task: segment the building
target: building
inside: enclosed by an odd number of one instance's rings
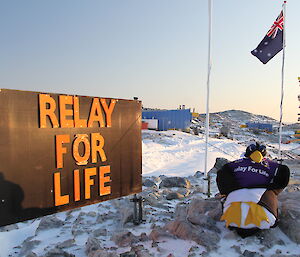
[[[246,124],[249,129],[255,129],[268,132],[272,132],[273,130],[273,125],[271,124],[266,123],[252,122],[247,122]]]
[[[183,130],[189,128],[192,119],[192,115],[191,114],[190,109],[180,109],[178,110],[143,110],[142,113],[142,119],[156,119],[158,122],[158,130],[163,131],[173,129]]]

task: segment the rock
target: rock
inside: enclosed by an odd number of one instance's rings
[[[280,211],[279,220],[280,218],[279,225],[280,228],[290,239],[298,244],[300,244],[300,207],[299,203],[300,195],[300,191],[296,191],[294,192],[285,192],[279,195],[279,199],[280,205],[279,209]]]
[[[203,251],[200,256],[203,257],[210,257],[210,256],[209,252],[205,251]]]
[[[238,254],[242,254],[240,247],[241,246],[234,245],[230,247],[235,250]]]
[[[219,228],[216,225],[216,221],[210,217],[204,214],[193,212],[189,211],[188,213],[187,220],[193,224],[198,225],[199,225],[204,228],[206,228],[212,231],[219,233],[221,232]]]
[[[158,179],[162,180],[168,177],[164,175],[159,175]]]
[[[167,252],[168,250],[159,246],[156,248],[157,252],[161,255],[159,256],[167,256],[168,257]]]
[[[260,253],[264,253],[266,251],[270,249],[265,246],[259,248]]]
[[[141,233],[139,240],[139,241],[144,242],[149,240],[149,238],[146,233]]]
[[[79,235],[83,234],[86,232],[84,230],[79,228],[80,227],[74,226],[73,225],[72,230],[71,232],[74,237],[78,236]]]
[[[147,187],[151,187],[156,186],[156,183],[150,179],[145,179],[143,182],[143,186]]]
[[[84,214],[84,212],[80,212],[77,217],[75,221],[74,220],[74,224],[82,225],[84,221],[85,212]]]
[[[117,219],[119,220],[119,224],[118,228],[120,229],[124,227],[124,225],[130,222],[133,222],[134,216],[134,203],[127,198],[123,199],[121,199],[113,202],[115,207],[117,210],[117,215],[118,215]],[[149,197],[151,197],[150,195]]]
[[[199,247],[197,246],[193,246],[189,249],[189,253],[193,253],[199,250]]]
[[[158,247],[158,243],[153,241],[151,244],[151,247],[154,248]]]
[[[210,211],[209,211],[207,215],[216,221],[220,221],[220,219],[222,215],[222,210],[221,203],[218,201],[217,200],[218,203],[215,209],[213,209]]]
[[[286,188],[285,190],[288,192],[291,192],[300,191],[300,184],[289,184]]]
[[[128,252],[122,253],[121,252],[120,257],[136,257],[138,256],[134,253],[136,252],[130,251]]]
[[[205,246],[208,251],[215,250],[217,246],[216,246],[220,239],[219,235],[217,233],[206,230],[205,230],[201,227],[193,224],[187,221],[181,220],[174,220],[176,221],[172,221],[165,226],[165,229],[172,234],[184,240],[190,240],[194,241],[200,245]]]
[[[74,216],[70,213],[67,213],[66,216],[65,220],[66,222],[71,220]]]
[[[18,229],[18,225],[16,224],[12,224],[8,225],[5,226],[1,227],[0,228],[0,232],[8,232],[12,230]]]
[[[127,223],[129,222],[133,222],[134,215],[133,204],[134,203],[130,203],[130,207],[128,206],[124,207],[119,209],[120,217],[121,215],[120,220],[120,225],[123,226]]]
[[[145,249],[143,245],[135,245],[133,246],[132,246],[130,251],[137,253],[135,252],[141,251]]]
[[[290,255],[289,253],[289,255],[281,254],[274,254],[269,257],[299,257],[299,255],[298,254],[294,254]]]
[[[172,192],[175,192],[170,188],[163,188],[163,189],[159,191],[162,195],[166,195]]]
[[[285,245],[284,241],[276,236],[279,234],[279,229],[278,227],[270,230],[263,230],[258,233],[260,234],[257,234],[258,239],[260,240],[260,244],[264,246],[269,249],[276,245]]]
[[[67,239],[69,240],[65,240],[64,242],[58,244],[57,247],[58,248],[60,249],[67,248],[74,246],[75,242],[75,240],[73,239]]]
[[[97,215],[98,214],[94,211],[91,211],[87,213],[87,216],[92,217],[96,217]]]
[[[199,185],[195,185],[193,188],[193,194],[202,193],[206,192],[205,191],[205,188],[204,187]]]
[[[117,252],[113,252],[102,250],[97,250],[93,252],[92,252],[87,256],[90,257],[119,257],[119,254],[115,253]]]
[[[172,192],[170,193],[166,196],[167,201],[168,200],[181,199],[185,198],[183,197],[185,196],[177,192]]]
[[[189,207],[185,204],[180,203],[176,205],[175,210],[175,218],[181,220],[185,220],[187,216],[187,207]]]
[[[236,240],[240,239],[240,236],[236,235],[238,234],[233,231],[227,230],[225,236],[224,234],[223,239],[230,240]]]
[[[124,247],[132,245],[133,243],[137,243],[139,240],[140,239],[131,233],[132,232],[126,231],[122,231],[124,232],[117,233],[112,236],[111,240],[115,242],[119,247]]]
[[[41,241],[37,240],[32,240],[33,237],[29,237],[23,241],[22,246],[20,251],[19,256],[24,256],[31,253],[32,249],[37,245],[39,245]]]
[[[219,221],[222,214],[222,210],[220,202],[214,199],[209,199],[205,200],[201,198],[193,199],[189,205],[177,204],[175,210],[175,216],[176,220],[187,221],[194,225],[197,225],[201,227],[215,232],[220,233],[220,231],[216,224],[216,221]]]
[[[26,257],[38,257],[38,255],[31,251],[32,252],[27,253]]]
[[[178,188],[177,193],[178,193],[186,197],[187,196],[192,192],[188,189],[186,188]]]
[[[221,202],[217,199],[212,199],[214,198],[208,199],[196,198],[191,201],[191,202],[188,207],[187,214],[188,217],[196,222],[197,218],[196,216],[199,214],[204,214],[216,221],[220,221],[220,218],[222,214],[222,209]]]
[[[226,137],[228,137],[229,131],[230,133],[230,128],[228,126],[224,125],[220,128],[220,135]]]
[[[195,178],[200,178],[204,177],[204,173],[200,171],[196,171],[196,173],[194,175]]]
[[[138,252],[137,253],[137,257],[154,257],[154,255],[149,252],[150,251],[146,249]]]
[[[147,205],[147,204],[153,207],[155,207],[163,209],[168,209],[168,206],[164,205],[168,202],[164,200],[163,200],[162,196],[158,193],[156,192],[152,192],[154,193],[149,193],[145,198],[145,205]]]
[[[160,228],[157,228],[153,229],[149,235],[149,239],[150,239],[154,242],[156,242],[160,239],[158,238],[165,237],[169,237],[173,238],[174,236],[169,233],[164,229]]]
[[[99,214],[98,215],[96,221],[97,224],[102,223],[104,222],[104,218],[103,215]]]
[[[190,188],[191,186],[190,181],[185,178],[181,177],[165,177],[167,178],[163,178],[159,186],[160,188],[167,187],[165,188],[175,187],[179,187]]]
[[[85,245],[85,253],[88,255],[93,252],[99,250],[101,250],[100,242],[97,238],[93,237],[89,237]]]
[[[218,157],[218,159],[217,157],[215,163],[213,167],[209,172],[210,173],[217,173],[217,171],[221,169],[225,164],[229,162],[230,161],[225,158]]]
[[[57,216],[51,215],[50,216],[44,217],[42,218],[36,231],[36,234],[43,230],[46,230],[56,228],[62,227],[64,224],[64,222],[56,217]]]
[[[256,252],[252,252],[248,250],[245,250],[242,255],[242,256],[247,257],[262,257],[264,256]]]
[[[52,249],[45,254],[44,257],[76,257],[74,256],[76,255],[70,254],[69,253],[57,248],[54,248]]]
[[[105,236],[107,235],[107,231],[104,227],[104,229],[102,228],[98,228],[100,229],[97,229],[93,231],[93,235],[94,237]]]

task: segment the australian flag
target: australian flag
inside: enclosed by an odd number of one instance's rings
[[[284,20],[283,11],[281,11],[280,15],[279,15],[266,35],[257,47],[257,48],[252,51],[251,50],[251,54],[255,56],[264,64],[265,64],[271,59],[279,52],[283,49],[283,40]]]

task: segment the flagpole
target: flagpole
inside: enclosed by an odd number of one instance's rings
[[[280,112],[279,131],[279,143],[278,156],[279,162],[282,158],[281,151],[282,131],[282,125],[283,111],[283,107],[284,89],[284,82],[285,60],[285,56],[286,38],[286,1],[284,1],[283,6],[284,27],[283,30],[283,48],[282,61],[281,80],[281,93],[280,108]]]
[[[207,83],[207,90],[206,109],[206,120],[205,139],[205,165],[204,169],[205,171],[205,175],[208,180],[208,197],[210,196],[210,192],[209,183],[207,163],[208,161],[208,149],[209,129],[209,104],[210,84],[210,79],[212,63],[211,56],[211,47],[212,27],[212,0],[208,0],[209,16],[209,32],[208,51],[208,64]]]

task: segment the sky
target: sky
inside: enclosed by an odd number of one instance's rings
[[[208,52],[208,0],[96,0],[82,1],[78,0],[26,1],[0,1],[0,88],[117,98],[131,99],[137,95],[145,107],[175,109],[182,105],[202,113],[206,112],[206,91]],[[261,41],[280,12],[283,1],[275,0],[213,0],[212,57],[213,61],[210,88],[210,112],[238,109],[279,119],[279,107],[280,103],[282,51],[265,65],[250,53]],[[287,4],[286,27],[286,49],[283,120],[287,122],[297,122],[297,115],[300,111],[297,97],[300,92],[298,77],[300,73],[299,24],[300,0],[290,0]]]

